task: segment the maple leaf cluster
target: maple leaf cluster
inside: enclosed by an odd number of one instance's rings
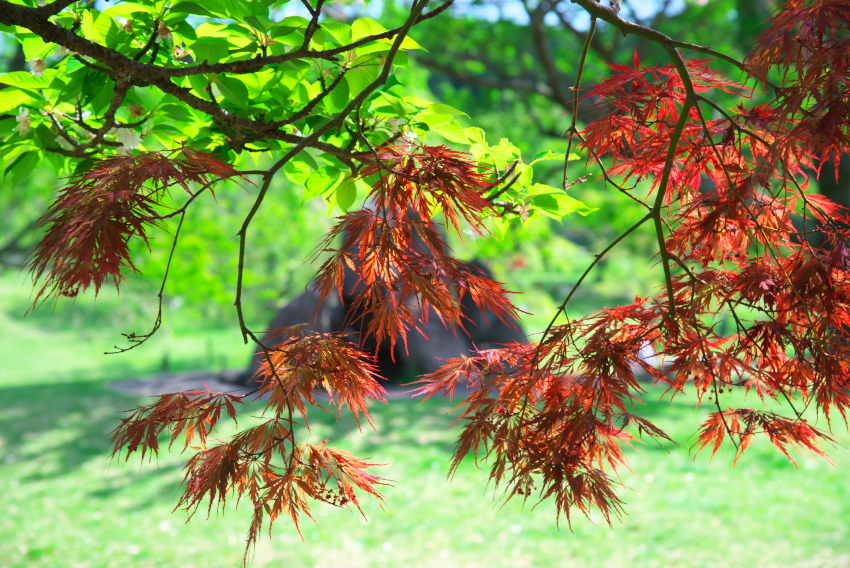
[[[842,0],[787,0],[769,21],[769,26],[756,40],[756,46],[745,60],[748,70],[756,77],[766,80],[778,75],[782,81],[769,119],[776,123],[776,129],[785,129],[777,144],[784,146],[795,146],[802,142],[822,161],[839,161],[850,143],[850,95],[846,89],[850,76],[850,7]]]
[[[281,514],[288,516],[298,529],[301,515],[310,517],[310,501],[317,500],[336,506],[360,506],[357,489],[382,500],[378,486],[388,485],[388,481],[365,471],[375,465],[343,450],[326,446],[327,441],[317,444],[299,442],[294,432],[297,425],[309,426],[307,409],[337,406],[338,413],[347,405],[358,420],[362,414],[374,427],[367,403],[369,399],[386,402],[386,392],[378,382],[375,368],[368,355],[336,334],[307,334],[298,325],[274,331],[281,340],[273,348],[262,351],[267,359],[255,376],[259,384],[254,394],[266,401],[269,418],[257,425],[240,431],[226,441],[208,445],[211,433],[216,430],[224,410],[229,418],[237,420],[236,404],[243,404],[247,395],[201,391],[181,392],[161,395],[156,403],[136,408],[113,432],[114,455],[126,450],[126,458],[136,451],[158,453],[159,435],[165,432],[170,438],[169,447],[182,437],[183,448],[197,451],[185,466],[185,491],[178,504],[192,515],[206,502],[208,515],[215,505],[224,506],[229,495],[249,500],[254,513],[249,531],[246,558],[266,519],[273,523]]]
[[[575,134],[590,160],[605,168],[605,179],[644,207],[647,215],[611,246],[645,223],[653,221],[667,293],[549,327],[536,344],[512,346],[449,362],[446,367],[421,379],[418,393],[429,397],[464,384],[472,391],[460,405],[462,426],[453,468],[469,453],[491,461],[490,476],[507,496],[554,498],[560,514],[597,507],[608,521],[623,509],[615,491],[618,468],[628,467],[622,449],[634,440],[632,432],[669,441],[665,432],[634,412],[645,390],[635,376],[640,371],[668,387],[671,396],[694,387],[699,400],[714,406],[700,430],[698,448],[710,446],[715,454],[729,440],[737,449],[736,463],[756,435],[763,435],[790,459],[791,447],[826,456],[820,445],[835,442],[828,432],[811,426],[803,414],[811,406],[832,426],[837,413],[846,425],[850,390],[850,257],[848,253],[850,215],[828,199],[810,192],[808,170],[850,151],[848,143],[846,33],[850,15],[842,2],[791,2],[773,21],[744,65],[755,79],[766,81],[767,68],[778,67],[791,76],[772,103],[726,109],[708,98],[710,94],[729,93],[747,99],[747,86],[711,69],[711,61],[674,57],[670,65],[643,66],[636,55],[632,66],[611,64],[612,75],[585,93],[609,111]],[[723,397],[734,390],[743,390],[787,408],[788,416],[773,411],[728,407]],[[773,41],[780,36],[795,49],[779,49]],[[657,355],[653,365],[640,355],[648,348]]]
[[[361,174],[364,179],[375,178],[369,197],[372,206],[345,215],[328,234],[323,249],[333,253],[319,269],[316,286],[324,299],[332,293],[352,296],[351,324],[362,324],[364,339],[374,337],[377,343],[404,341],[411,330],[421,331],[433,313],[448,327],[465,327],[460,303],[468,294],[479,309],[506,321],[513,321],[518,311],[506,297],[507,291],[472,265],[451,256],[442,232],[433,218],[438,211],[444,216],[446,225],[460,234],[463,220],[482,235],[485,231],[481,217],[493,209],[482,194],[493,185],[484,171],[465,154],[441,147],[404,145],[392,147],[379,147]],[[357,274],[346,290],[345,268]],[[343,243],[337,248],[331,248],[339,239]]]
[[[52,205],[38,221],[37,228],[44,228],[45,232],[28,264],[34,280],[45,280],[36,294],[35,305],[53,295],[76,297],[79,292],[93,286],[97,292],[110,278],[117,288],[123,279],[122,269],[136,270],[130,257],[129,242],[132,237],[140,238],[147,243],[147,229],[164,218],[159,206],[174,185],[178,185],[194,198],[193,187],[200,186],[198,193],[209,187],[212,182],[237,176],[233,167],[210,154],[199,152],[185,146],[170,153],[146,152],[139,156],[119,155],[100,161],[91,169],[77,176],[61,191]]]

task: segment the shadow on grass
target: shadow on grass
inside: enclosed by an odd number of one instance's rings
[[[415,448],[428,447],[435,450],[449,452],[459,433],[459,427],[451,428],[457,413],[450,413],[460,400],[450,401],[435,397],[422,403],[421,398],[412,399],[409,394],[393,394],[387,403],[375,402],[369,407],[375,424],[375,430],[361,415],[359,424],[350,411],[345,409],[338,415],[315,409],[310,415],[311,438],[332,438],[339,443],[348,442],[357,447],[358,451],[367,453],[390,444],[400,445]]]
[[[16,466],[14,476],[22,483],[44,483],[66,476],[74,476],[83,469],[91,471],[78,476],[87,495],[96,500],[109,500],[120,494],[127,498],[126,488],[134,486],[149,488],[133,493],[125,504],[128,509],[144,508],[149,504],[141,495],[164,483],[175,496],[179,491],[178,481],[173,483],[165,479],[182,480],[181,469],[191,455],[191,450],[179,456],[180,442],[169,453],[166,439],[161,438],[161,453],[149,466],[147,456],[141,466],[138,452],[125,461],[123,454],[109,460],[112,449],[110,433],[119,424],[124,411],[151,402],[153,398],[116,392],[108,388],[106,380],[85,379],[59,382],[0,387],[0,398],[6,402],[0,412],[0,429],[6,463]],[[424,403],[395,395],[388,404],[374,403],[371,408],[379,432],[374,431],[362,418],[360,426],[349,411],[343,410],[339,417],[317,408],[309,412],[311,431],[298,433],[303,441],[318,442],[332,437],[330,444],[367,455],[389,444],[415,449],[429,446],[447,457],[457,432],[447,430],[453,419],[444,415],[455,405],[436,399]],[[265,407],[264,401],[253,401],[238,409],[245,419],[239,421],[239,429],[250,427]],[[230,421],[223,417],[220,438],[227,439],[234,430]]]
[[[79,380],[78,381],[28,386],[11,386],[0,388],[0,396],[6,403],[0,413],[0,427],[7,464],[17,464],[21,473],[18,478],[21,483],[49,481],[60,477],[74,474],[91,462],[101,463],[104,471],[124,469],[124,459],[117,456],[112,462],[108,457],[111,452],[110,433],[120,422],[121,412],[144,402],[144,398],[124,395],[109,390],[103,380]],[[138,477],[137,468],[127,468],[126,475],[112,476],[109,487],[87,493],[94,498],[107,499]],[[166,465],[150,472],[145,471],[145,476],[169,473],[179,466]]]

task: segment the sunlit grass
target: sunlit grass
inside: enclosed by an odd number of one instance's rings
[[[374,407],[380,433],[360,432],[349,418],[336,423],[329,417],[315,422],[314,438],[335,437],[335,443],[385,465],[380,474],[395,481],[383,510],[372,500],[365,504],[368,523],[358,514],[321,505],[314,509],[321,528],[304,519],[304,542],[285,519],[276,525],[271,538],[261,537],[253,565],[261,566],[847,566],[850,549],[850,487],[846,481],[850,460],[847,450],[832,450],[839,467],[804,455],[797,470],[770,446],[756,445],[733,470],[731,454],[693,457],[686,446],[701,418],[686,402],[650,404],[643,412],[675,435],[686,447],[665,449],[649,444],[630,454],[636,477],[624,471],[628,516],[610,528],[597,516],[573,518],[573,532],[556,526],[553,508],[547,502],[535,508],[512,502],[498,511],[484,473],[469,462],[452,482],[445,479],[453,433],[449,430],[448,403],[397,400]],[[208,522],[201,513],[188,525],[182,512],[173,513],[185,455],[164,454],[154,463],[108,461],[108,432],[117,424],[118,412],[144,400],[110,391],[102,378],[80,377],[59,383],[27,385],[20,381],[2,385],[0,419],[4,465],[0,469],[0,486],[7,487],[0,524],[0,564],[13,567],[88,566],[142,567],[235,566],[240,562],[249,511],[231,507]]]

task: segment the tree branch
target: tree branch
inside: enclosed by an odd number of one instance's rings
[[[47,42],[56,43],[68,49],[90,57],[110,67],[118,74],[132,74],[152,83],[155,79],[174,78],[192,75],[225,73],[238,74],[252,73],[260,70],[264,67],[298,59],[327,59],[334,60],[336,56],[381,39],[391,39],[397,36],[404,28],[397,28],[365,37],[346,45],[328,50],[312,50],[305,48],[294,50],[282,55],[261,57],[231,62],[211,64],[206,62],[200,64],[177,67],[164,67],[136,61],[116,51],[81,37],[66,29],[47,20],[37,8],[30,8],[4,0],[0,2],[0,23],[24,27],[35,33]],[[434,17],[443,11],[439,8],[421,17],[415,24]],[[448,0],[444,4],[447,8],[454,0]]]
[[[530,25],[533,40],[550,87],[553,93],[553,99],[567,109],[569,98],[560,79],[560,74],[548,44],[545,21],[545,17],[551,7],[549,0],[544,0],[533,10],[529,9],[526,1],[524,5],[531,20]]]
[[[206,63],[178,68],[168,68],[139,62],[101,45],[83,38],[47,20],[38,9],[30,8],[3,0],[0,4],[0,23],[25,27],[46,41],[56,43],[107,66],[102,71],[117,79],[127,78],[128,85],[152,85],[237,132],[250,131],[264,138],[272,138],[299,146],[308,138],[281,131],[279,126],[291,123],[284,121],[272,123],[240,117],[225,110],[214,102],[204,100],[193,94],[190,89],[173,83],[171,79],[201,73],[248,73],[256,71],[265,66],[300,58],[317,58],[332,59],[337,55],[377,40],[404,37],[412,26],[437,15],[447,8],[454,0],[447,0],[437,9],[426,14],[418,13],[415,21],[410,21],[401,27],[378,34],[371,35],[342,47],[321,51],[299,49],[280,56],[259,57],[248,60],[211,65]],[[314,136],[308,146],[348,160],[360,154],[318,140]],[[326,91],[310,103],[314,106],[330,91]]]

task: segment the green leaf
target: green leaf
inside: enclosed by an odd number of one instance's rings
[[[404,101],[416,107],[421,108],[428,108],[432,106],[434,102],[414,96],[410,96],[408,97],[404,97]]]
[[[374,112],[380,114],[388,114],[394,117],[404,118],[407,117],[411,110],[405,104],[402,98],[383,92],[379,92],[375,98],[373,103],[374,107]]]
[[[54,86],[54,80],[61,76],[59,71],[55,69],[46,69],[40,78],[29,72],[23,71],[19,71],[7,73],[0,75],[0,83],[16,87],[28,89],[39,89],[62,88],[62,84]]]
[[[17,112],[18,107],[33,102],[34,98],[29,94],[20,90],[11,88],[8,88],[0,90],[0,113]]]
[[[554,195],[555,194],[548,193],[546,194],[538,195],[532,200],[533,205],[542,209],[549,211],[555,211],[559,208],[558,202]]]
[[[553,187],[542,184],[535,184],[526,191],[530,195],[536,194],[532,200],[532,204],[544,212],[555,218],[559,219],[569,214],[577,212],[582,215],[586,215],[596,210],[595,208],[591,208],[582,202],[569,196],[562,191]]]
[[[30,148],[30,144],[27,142],[22,142],[17,144],[9,143],[0,145],[0,165],[4,164],[8,164],[14,161],[19,156]],[[6,119],[6,123],[2,126],[8,126],[16,122],[12,119]]]
[[[197,27],[198,35],[202,37],[217,38],[224,38],[226,41],[232,34],[231,30],[228,29],[228,26],[217,22],[206,22]]]
[[[451,121],[450,123],[442,125],[431,130],[451,142],[454,142],[462,144],[469,144],[469,139],[465,136],[463,128],[455,121]]]
[[[529,165],[533,165],[538,162],[542,161],[551,160],[556,160],[563,161],[565,157],[565,153],[557,153],[550,150],[548,151],[542,151],[535,155]]]
[[[194,28],[188,22],[184,20],[179,22],[172,27],[173,32],[179,36],[184,40],[191,42],[197,41],[197,35]]]
[[[342,45],[350,44],[352,40],[352,27],[340,22],[329,21],[322,24],[322,27],[335,38]]]
[[[205,0],[203,6],[210,12],[212,16],[220,16],[237,20],[241,20],[245,17],[251,14],[250,7],[245,5],[253,2],[241,2],[237,0]]]
[[[348,211],[355,201],[357,196],[357,184],[355,183],[357,180],[350,179],[338,186],[336,193],[336,199],[338,205],[342,211]]]
[[[273,37],[277,37],[274,35],[279,32],[282,36],[289,33],[295,29],[299,29],[308,28],[310,20],[301,16],[289,16],[282,19],[272,31]],[[283,31],[278,32],[278,30],[287,30]]]
[[[487,144],[484,130],[478,127],[465,128],[464,133],[470,141],[479,144],[488,148]]]
[[[225,6],[225,15],[237,20],[241,20],[250,15],[256,15],[250,5],[255,4],[262,5],[258,2],[246,2],[243,0],[217,0]]]
[[[344,109],[351,100],[349,84],[344,78],[328,95],[324,100],[325,109],[332,114],[338,113]]]
[[[194,74],[196,75],[189,75],[187,79],[191,86],[196,91],[196,95],[203,97],[207,97],[206,91],[209,85],[209,82],[206,76],[202,75]]]
[[[500,168],[505,168],[518,160],[521,160],[521,151],[506,138],[502,138],[496,146],[491,147],[490,155],[495,165]]]
[[[428,107],[430,111],[436,114],[445,114],[455,116],[468,116],[467,114],[449,105],[441,103],[433,103]]]
[[[27,160],[29,156],[37,153],[33,151],[28,151],[20,154],[11,162],[11,164],[6,167],[4,171],[4,176],[9,174],[21,161]]]
[[[326,34],[323,29],[319,28],[314,34],[311,39],[310,46],[314,48],[319,48],[323,47],[326,41]]]
[[[214,83],[227,101],[239,107],[244,108],[250,100],[248,89],[242,81],[234,77],[217,76]]]
[[[421,113],[414,118],[415,122],[426,124],[429,128],[436,129],[437,127],[451,123],[452,119],[451,115],[445,115],[425,113]]]
[[[226,35],[225,36],[231,48],[244,48],[250,45],[256,46],[253,48],[256,49],[257,43],[256,31],[249,26],[238,24],[231,24],[226,26],[223,31]]]
[[[402,41],[400,46],[400,50],[407,50],[418,49],[428,51],[409,36],[406,36]],[[394,39],[381,39],[377,42],[388,44],[390,45],[394,43]]]
[[[532,182],[534,173],[532,167],[526,164],[521,163],[516,166],[514,173],[517,177],[517,181],[514,187],[520,188],[528,186]]]
[[[110,47],[114,47],[120,42],[119,29],[113,17],[104,13],[98,13],[88,9],[83,15],[81,25],[81,29],[85,37],[90,40]]]
[[[303,151],[286,164],[283,169],[286,176],[289,180],[298,185],[303,185],[313,170],[318,169],[318,165],[311,155]]]
[[[9,186],[14,187],[19,185],[31,175],[38,165],[40,153],[36,151],[30,151],[22,154],[7,168],[5,172],[6,182]]]
[[[383,33],[387,31],[385,27],[373,19],[366,17],[357,19],[352,25],[351,28],[352,32],[351,41],[357,41],[366,37]]]
[[[253,15],[245,18],[246,23],[262,33],[267,33],[276,23],[265,15]]]
[[[179,2],[173,6],[172,10],[178,12],[209,17],[214,17],[214,15],[201,5],[194,2]]]
[[[159,114],[164,115],[172,121],[178,123],[188,122],[192,117],[188,107],[180,104],[169,103],[162,105],[159,109]]]
[[[552,186],[540,183],[535,183],[529,187],[525,190],[525,194],[530,196],[537,195],[559,193],[563,193],[563,190]]]
[[[357,96],[371,84],[379,75],[382,67],[377,63],[373,64],[363,65],[350,69],[346,75],[346,81],[349,86],[349,91],[352,98]]]
[[[127,17],[136,13],[145,13],[149,14],[153,13],[154,7],[150,4],[143,4],[132,2],[122,2],[103,10],[102,14],[111,18],[122,17]],[[172,8],[173,11],[204,15],[209,15],[209,12],[194,12],[184,8],[183,5],[192,5],[201,8],[192,2],[180,2]]]
[[[336,188],[343,180],[344,174],[336,168],[329,166],[324,166],[311,172],[304,183],[305,190],[304,195],[305,200],[316,197]]]
[[[198,30],[201,37],[190,46],[195,55],[195,60],[198,62],[218,63],[228,58],[229,54],[230,46],[226,39],[219,37],[206,37]]]
[[[35,58],[43,58],[50,54],[55,48],[55,44],[44,42],[41,37],[33,35],[26,35],[22,34],[18,37],[21,42],[25,57],[28,61]]]

